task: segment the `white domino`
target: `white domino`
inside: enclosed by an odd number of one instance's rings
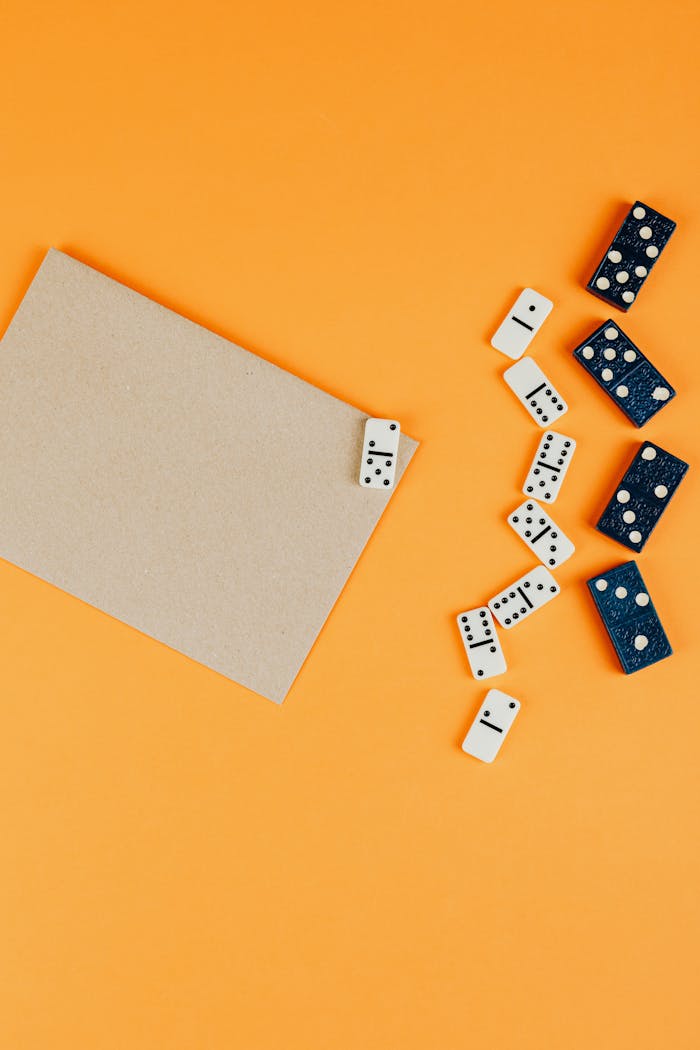
[[[555,568],[568,559],[575,551],[575,546],[556,524],[543,508],[533,500],[524,502],[509,515],[507,521],[516,533],[536,555],[543,564],[549,568]]]
[[[552,426],[553,421],[564,415],[568,409],[567,404],[541,369],[531,357],[524,357],[504,372],[504,380],[513,391],[530,415],[540,427]]]
[[[473,676],[477,679],[486,679],[505,672],[507,667],[491,613],[487,607],[481,607],[460,613],[457,617],[457,622]]]
[[[462,751],[488,764],[495,759],[520,709],[520,702],[511,696],[496,689],[490,689],[483,700],[478,713],[462,744]]]
[[[543,606],[561,592],[560,588],[553,576],[544,566],[538,566],[520,578],[489,601],[488,606],[495,618],[502,627],[509,629],[526,619],[530,614]]]
[[[370,488],[391,489],[394,483],[400,435],[400,424],[394,420],[375,418],[370,418],[366,421],[359,481],[361,486]]]
[[[524,495],[549,503],[553,503],[556,499],[576,448],[576,442],[573,438],[548,430],[542,437],[522,489]]]
[[[519,296],[492,338],[490,345],[516,361],[526,350],[553,308],[553,302],[531,288],[526,288]]]

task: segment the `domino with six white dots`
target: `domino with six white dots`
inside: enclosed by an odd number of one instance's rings
[[[641,552],[688,469],[689,464],[650,442],[643,442],[618,485],[596,526],[597,530],[636,552]]]
[[[587,585],[625,673],[630,674],[672,655],[672,649],[649,595],[636,563],[630,561],[588,580]]]
[[[613,321],[607,320],[573,351],[573,355],[636,427],[641,427],[675,397],[676,391],[623,331]]]

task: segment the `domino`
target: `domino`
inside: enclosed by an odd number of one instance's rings
[[[528,617],[531,613],[542,607],[560,593],[560,589],[554,578],[544,566],[537,566],[489,601],[488,606],[496,620],[504,629],[509,629]]]
[[[641,552],[690,466],[687,463],[650,442],[643,442],[637,452],[596,525],[597,530],[636,552]]]
[[[457,623],[473,676],[477,679],[485,679],[506,672],[507,666],[490,610],[485,606],[460,613],[457,617]]]
[[[556,499],[576,448],[576,441],[572,438],[549,430],[542,437],[522,489],[524,495],[552,504]]]
[[[673,651],[654,607],[636,563],[630,560],[607,572],[589,579],[587,585],[625,673],[629,674],[649,666],[671,655]]]
[[[394,483],[400,435],[400,425],[397,421],[377,418],[370,418],[366,421],[359,480],[362,487],[390,489]]]
[[[478,713],[462,744],[462,751],[486,763],[491,763],[496,757],[520,710],[520,701],[496,689],[490,689],[481,705]]]
[[[505,381],[531,416],[540,427],[545,427],[568,410],[568,406],[541,369],[531,357],[524,357],[507,369],[504,374]]]
[[[641,427],[676,396],[676,392],[671,385],[613,320],[608,320],[591,334],[588,338],[573,351],[573,355],[635,426]]]
[[[526,288],[518,297],[491,340],[491,346],[515,360],[520,358],[530,344],[553,308],[553,302],[531,288]]]
[[[575,546],[543,509],[535,501],[526,501],[510,514],[507,521],[516,533],[536,555],[542,563],[550,568],[555,568],[568,559],[575,551]]]
[[[611,305],[626,312],[635,300],[657,260],[676,228],[676,223],[640,201],[636,201],[617,232],[604,256],[587,285],[588,290]]]

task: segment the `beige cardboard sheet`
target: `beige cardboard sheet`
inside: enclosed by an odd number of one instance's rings
[[[391,496],[357,484],[365,414],[60,252],[49,251],[0,345],[0,556],[276,702],[282,702]],[[403,435],[396,477],[401,476],[417,445]]]

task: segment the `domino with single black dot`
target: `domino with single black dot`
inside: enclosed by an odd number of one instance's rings
[[[552,504],[556,499],[576,448],[576,441],[572,438],[549,430],[542,436],[522,489],[524,495]]]
[[[518,298],[490,341],[492,346],[513,359],[518,359],[526,350],[553,308],[553,302],[531,288],[525,288]]]
[[[545,567],[540,565],[517,580],[489,601],[488,606],[501,627],[509,629],[521,622],[560,593],[560,589],[554,578]]]
[[[676,228],[676,223],[640,201],[636,201],[620,227],[604,256],[587,285],[588,290],[608,303],[624,311],[628,310],[635,300],[662,251]]]
[[[503,673],[508,669],[490,610],[486,607],[480,607],[460,613],[457,617],[457,623],[473,676],[477,680],[489,678]]]
[[[573,355],[635,426],[641,427],[676,396],[676,391],[618,325],[611,320],[607,320],[573,351]]]
[[[624,474],[596,526],[597,530],[637,553],[643,549],[689,467],[687,463],[651,442],[644,442],[639,448],[630,465]]]
[[[370,418],[366,421],[359,479],[360,486],[371,488],[390,489],[394,483],[400,436],[400,425],[397,421],[378,418]]]
[[[625,673],[629,674],[649,666],[671,655],[673,651],[635,561],[628,561],[607,572],[593,577],[586,583]]]

